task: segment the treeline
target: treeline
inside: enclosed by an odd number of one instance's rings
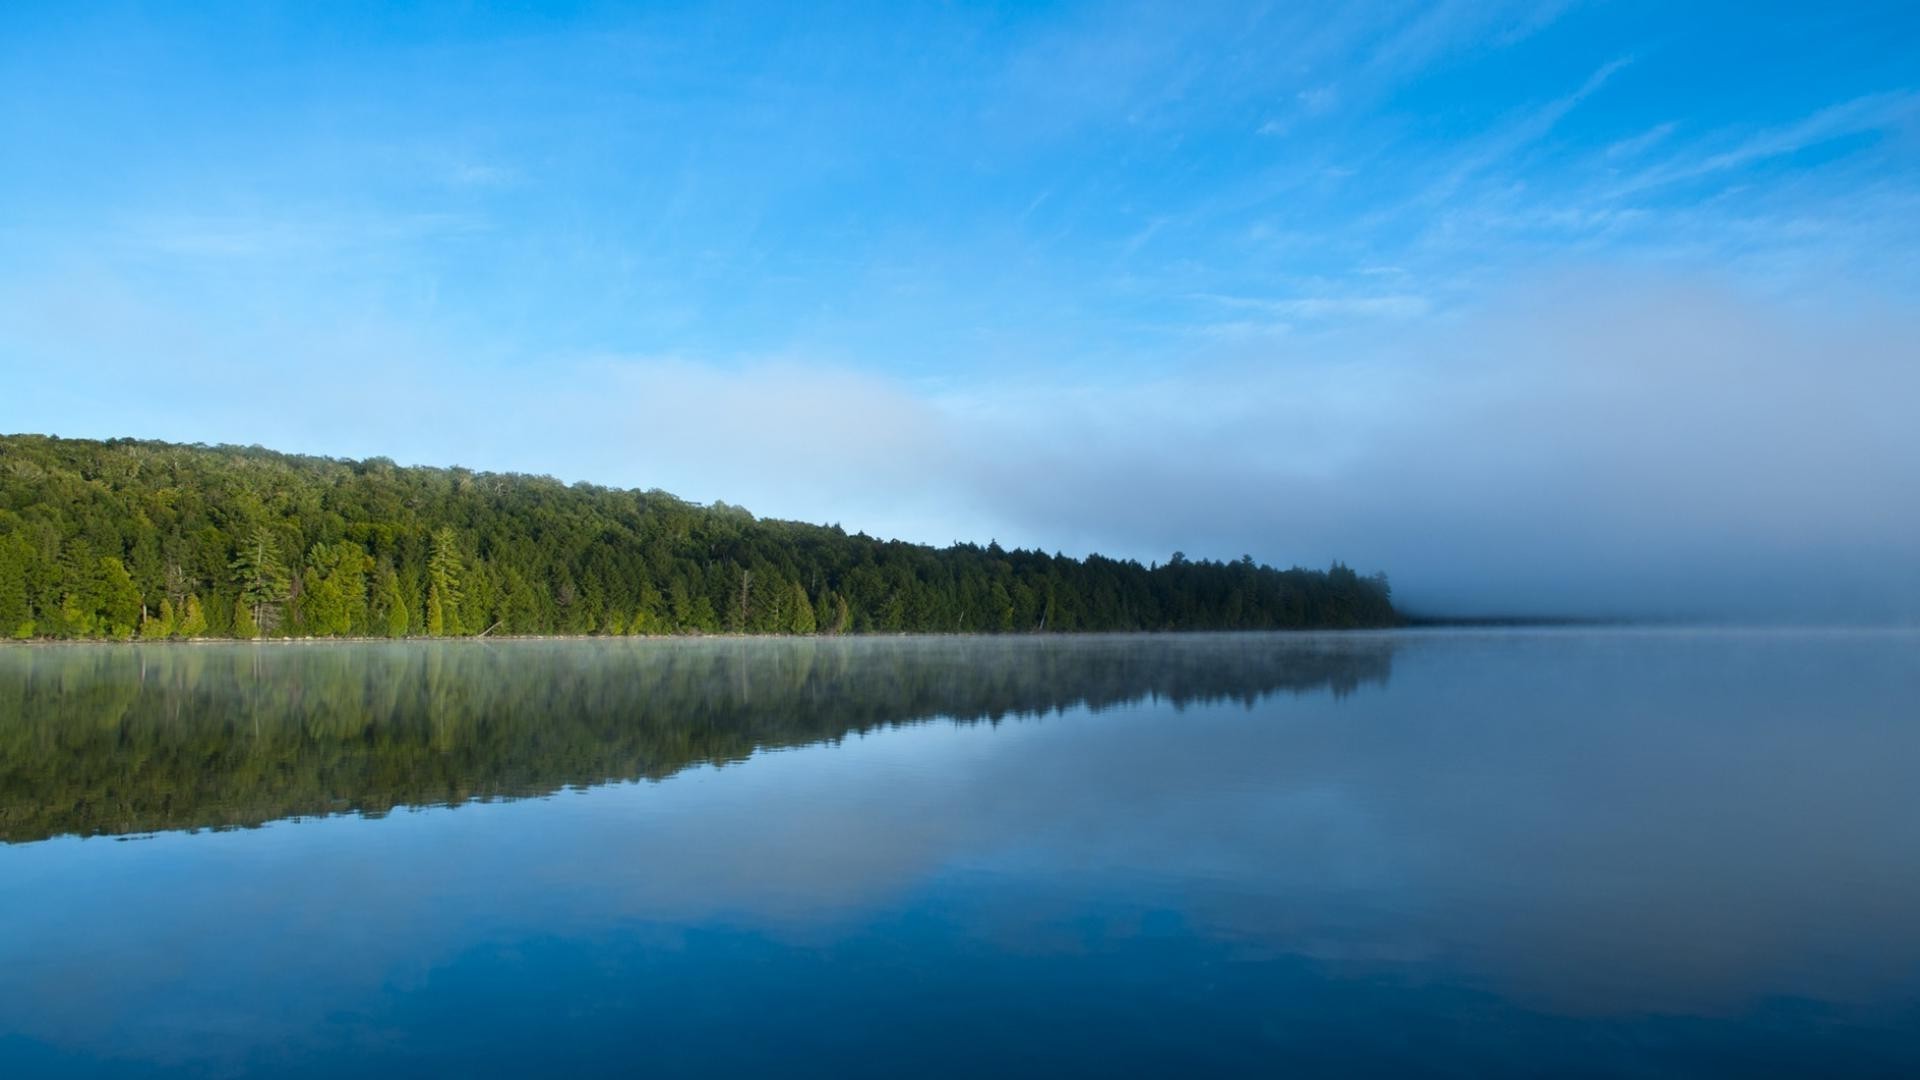
[[[700,507],[659,491],[620,490],[537,477],[288,455],[262,449],[0,435],[0,637],[66,639],[461,636],[483,634],[648,635],[694,633],[986,632],[1339,628],[1389,625],[1397,621],[1384,575],[1363,576],[1338,563],[1326,572],[1174,557],[1162,565],[964,544],[941,548],[846,534],[841,528],[760,519],[723,503]]]
[[[367,644],[325,649],[260,649],[229,645],[189,649],[155,647],[0,650],[0,842],[27,842],[64,834],[90,835],[251,826],[278,819],[543,795],[570,786],[669,776],[689,766],[739,761],[760,748],[795,746],[944,717],[963,724],[1084,707],[1099,710],[1153,696],[1176,707],[1253,703],[1279,693],[1351,693],[1391,678],[1392,637],[1232,635],[1145,640],[1136,637],[779,639],[675,641],[650,645],[534,641]]]

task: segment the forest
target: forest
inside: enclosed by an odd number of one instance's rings
[[[1375,628],[1398,622],[1384,574],[1362,575],[1338,562],[1325,571],[1173,556],[1158,564],[961,543],[942,548],[845,532],[841,527],[762,519],[724,502],[702,507],[661,491],[625,490],[532,476],[284,454],[260,448],[0,435],[0,638],[125,640],[548,635],[967,633]]]

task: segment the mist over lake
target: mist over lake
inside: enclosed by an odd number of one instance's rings
[[[1701,632],[1610,630],[1058,637],[18,647],[0,650],[0,1064],[11,1075],[737,1072],[884,1075],[1046,1070],[1417,1075],[1904,1074],[1920,1063],[1920,853],[1914,848],[1920,637],[1908,632]]]

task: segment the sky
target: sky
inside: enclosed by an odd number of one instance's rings
[[[744,505],[755,513],[940,544],[960,539],[1165,561],[1169,554],[1387,571],[1400,604],[1415,611],[1920,622],[1920,9],[1910,4],[1236,4],[80,5],[23,1],[0,6],[0,431],[155,438],[534,473]]]

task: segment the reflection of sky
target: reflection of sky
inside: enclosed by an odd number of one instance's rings
[[[718,1039],[777,992],[883,1014],[930,993],[1018,1038],[1047,994],[1080,983],[1112,1012],[1153,1001],[1169,1029],[1235,1035],[1204,987],[1237,987],[1244,1003],[1287,991],[1327,1000],[1329,1024],[1410,1009],[1415,1029],[1452,1009],[1480,1009],[1487,1023],[1621,1027],[1654,1013],[1729,1023],[1755,1040],[1796,1028],[1768,1010],[1801,1007],[1870,1035],[1920,1009],[1920,853],[1913,848],[1920,640],[1911,635],[1416,635],[1397,653],[1393,681],[1337,701],[1327,694],[1179,710],[1151,703],[987,726],[922,725],[757,756],[743,764],[532,800],[120,841],[66,839],[0,849],[0,1035],[161,1061],[342,1048],[341,1039],[396,1039],[457,999],[478,1010],[531,1007],[575,1036],[606,1039],[643,1005],[667,1042]],[[999,1015],[969,995],[973,978],[1005,995]]]

